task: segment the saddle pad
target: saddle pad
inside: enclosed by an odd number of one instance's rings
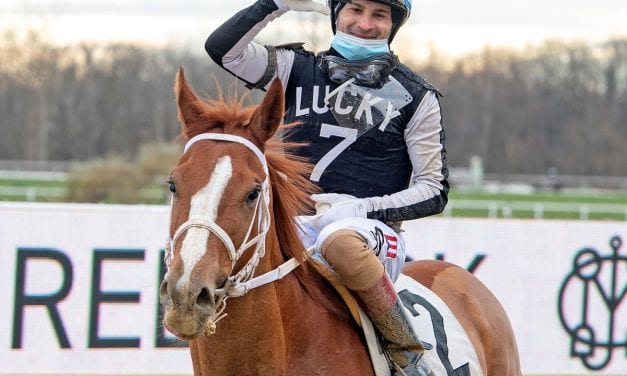
[[[434,375],[443,376],[484,376],[476,353],[470,340],[458,321],[443,300],[429,289],[412,278],[401,273],[394,286],[403,304],[406,314],[410,319],[414,331],[425,344],[425,361],[432,370]],[[373,363],[376,376],[388,376],[390,372],[386,358],[382,351],[370,320],[359,307],[352,293],[338,281],[337,276],[320,261],[313,257],[308,260],[317,272],[327,279],[337,291],[349,308],[354,319],[362,327]]]
[[[422,341],[426,343],[425,360],[432,370],[434,375],[461,376],[480,376],[484,375],[472,343],[456,318],[440,297],[426,287],[410,277],[401,274],[395,284],[395,289],[401,299],[407,315],[411,320],[414,330]]]

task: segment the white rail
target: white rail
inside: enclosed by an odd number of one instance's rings
[[[598,214],[599,215],[608,214],[614,216],[620,216],[627,221],[627,205],[606,204],[598,203],[576,203],[554,202],[517,202],[486,200],[450,200],[443,214],[448,217],[456,216],[454,210],[467,210],[486,211],[488,218],[512,218],[514,212],[522,212],[533,213],[533,218],[537,219],[541,219],[545,218],[546,213],[578,213],[579,219],[584,220],[590,219],[592,215]]]

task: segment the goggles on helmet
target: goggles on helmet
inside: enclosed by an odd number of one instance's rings
[[[352,77],[356,84],[369,87],[378,88],[382,87],[385,83],[387,77],[397,65],[398,61],[395,55],[391,54],[387,54],[377,55],[367,59],[357,60],[347,60],[341,57],[333,55],[323,54],[320,63],[321,68],[326,71],[331,81],[342,84]]]

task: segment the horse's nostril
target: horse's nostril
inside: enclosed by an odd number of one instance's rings
[[[200,306],[207,306],[211,304],[212,304],[212,299],[211,294],[207,288],[202,288],[199,294],[196,299],[196,304]]]
[[[161,283],[159,293],[160,302],[162,305],[166,305],[170,303],[171,302],[171,298],[168,289],[168,284],[165,280]]]

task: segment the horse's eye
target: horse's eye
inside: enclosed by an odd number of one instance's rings
[[[175,192],[176,194],[176,186],[174,182],[175,181],[169,180],[168,183],[169,188],[170,192],[174,194]]]
[[[247,198],[247,202],[251,203],[256,201],[258,198],[261,191],[261,188],[259,187],[254,188],[249,194]]]

